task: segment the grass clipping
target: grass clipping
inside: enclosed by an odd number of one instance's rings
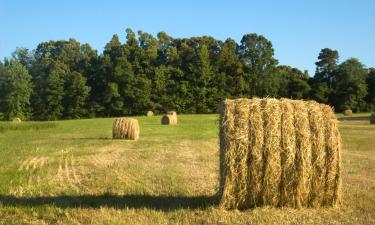
[[[116,118],[113,123],[112,133],[113,135],[113,139],[121,139],[134,140],[138,140],[139,138],[140,129],[139,125],[138,120],[135,119],[122,117],[123,118]]]
[[[228,209],[245,209],[260,206],[289,207],[297,208],[306,207],[335,206],[340,202],[341,179],[341,138],[338,130],[336,118],[331,107],[311,101],[300,101],[296,100],[267,98],[263,99],[255,98],[249,99],[224,100],[220,121],[220,183],[221,207]]]

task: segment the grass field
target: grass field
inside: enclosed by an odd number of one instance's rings
[[[217,115],[180,115],[176,126],[160,126],[160,117],[138,117],[141,127],[141,139],[136,142],[111,139],[112,119],[98,119],[45,122],[0,123],[0,224],[222,224],[375,224],[375,126],[364,120],[340,121],[340,129],[343,140],[343,202],[339,208],[303,209],[299,210],[291,209],[257,208],[245,211],[223,211],[217,205],[218,201],[215,194],[218,189],[218,128]]]

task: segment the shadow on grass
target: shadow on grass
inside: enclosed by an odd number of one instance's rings
[[[340,121],[369,121],[370,119],[370,117],[352,117],[346,116],[348,117],[341,117],[337,119]]]
[[[61,138],[64,140],[113,140],[113,138],[111,137],[80,137],[74,138],[75,137],[71,138]]]
[[[14,207],[18,206],[29,207],[42,206],[49,205],[61,208],[93,208],[108,207],[120,209],[126,208],[141,209],[145,208],[164,211],[169,211],[179,209],[203,209],[213,205],[217,205],[219,201],[217,196],[160,196],[138,195],[92,195],[70,196],[52,196],[30,197],[18,197],[10,195],[0,195],[0,203],[4,206],[10,206]]]

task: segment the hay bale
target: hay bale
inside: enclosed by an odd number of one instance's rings
[[[140,131],[138,120],[135,119],[122,117],[123,118],[116,118],[113,123],[112,133],[113,135],[113,139],[121,139],[134,140],[138,140]]]
[[[167,115],[163,116],[161,122],[164,125],[173,125],[177,124],[177,113],[174,111],[171,111],[167,112]]]
[[[174,111],[169,111],[168,113],[167,111],[167,115],[171,115],[177,117],[177,113]]]
[[[336,206],[340,198],[341,182],[340,152],[341,148],[341,141],[336,118],[331,107],[311,101],[303,101],[284,99],[279,100],[270,98],[261,99],[255,98],[251,99],[224,100],[220,121],[220,183],[221,207],[228,209],[244,209],[258,206],[293,207],[297,208],[302,207]]]
[[[375,113],[373,113],[372,115],[371,113],[370,120],[370,124],[375,124]]]
[[[343,114],[345,116],[352,116],[352,110],[348,109],[344,111]]]
[[[17,118],[14,118],[13,117],[12,122],[17,123],[23,122],[22,121],[20,118],[16,117]]]
[[[146,117],[150,117],[154,116],[154,113],[152,111],[148,111],[146,115],[148,116]]]
[[[172,115],[166,115],[162,117],[161,121],[162,125],[173,125],[177,124],[177,117]]]

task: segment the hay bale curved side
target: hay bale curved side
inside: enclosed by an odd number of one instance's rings
[[[375,113],[373,113],[372,115],[371,113],[370,120],[370,124],[375,124]]]
[[[277,207],[307,207],[334,206],[339,202],[341,186],[341,169],[340,165],[341,155],[341,141],[336,118],[331,107],[311,101],[302,101],[286,99],[279,100],[269,98],[261,99],[248,99],[224,100],[220,120],[220,183],[221,207],[228,209],[242,209],[265,205]]]
[[[123,118],[116,118],[113,123],[112,131],[113,139],[122,139],[133,140],[137,140],[139,139],[140,129],[139,125],[138,120],[131,118],[121,117]]]
[[[177,124],[177,117],[170,115],[164,115],[161,120],[161,124],[164,125],[173,125]]]
[[[147,117],[151,117],[155,115],[154,114],[153,111],[148,111],[146,115]]]
[[[12,119],[12,122],[17,123],[23,122],[22,121],[20,118],[16,117]]]
[[[343,114],[345,116],[352,116],[353,112],[352,114],[352,110],[348,109],[344,111]]]

